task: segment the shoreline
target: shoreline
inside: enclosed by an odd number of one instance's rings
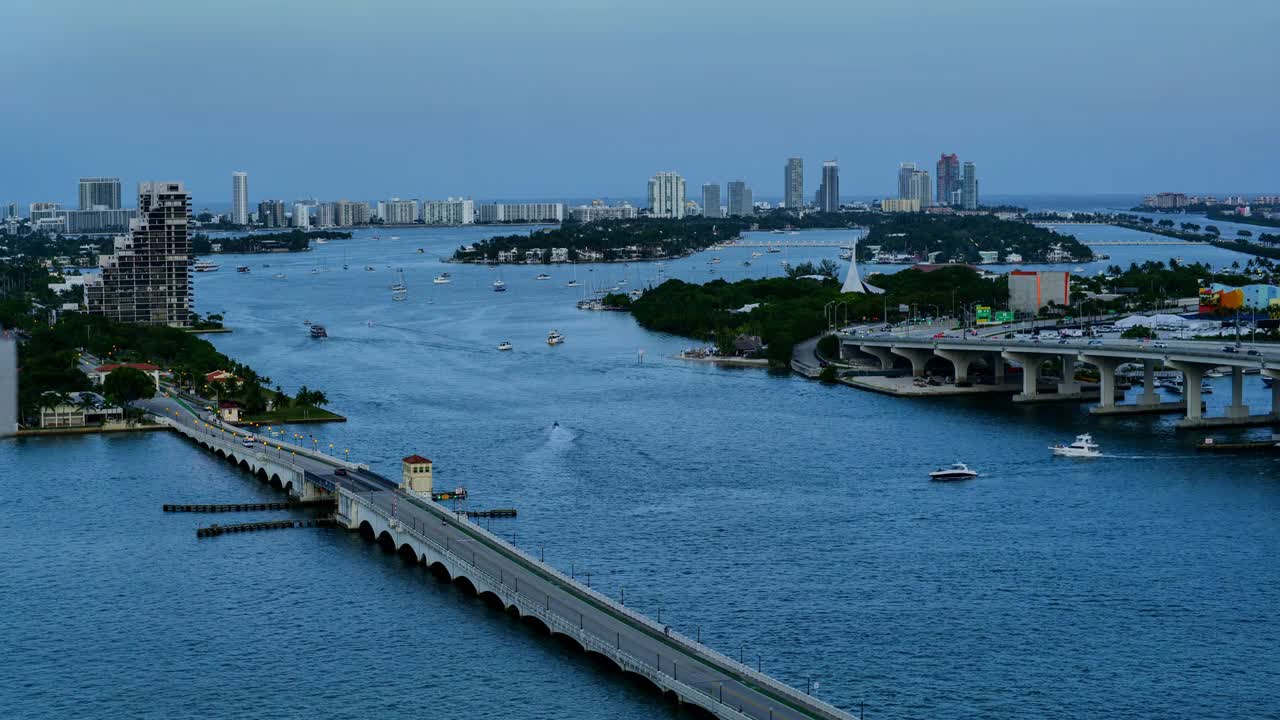
[[[92,426],[48,428],[26,428],[17,430],[14,437],[32,437],[70,435],[106,434],[162,430],[169,429],[163,424],[136,424],[124,426]]]
[[[718,356],[696,357],[687,356],[683,354],[672,355],[672,358],[686,361],[738,367],[750,367],[763,368],[767,369],[769,366],[769,360],[761,358],[743,358]]]

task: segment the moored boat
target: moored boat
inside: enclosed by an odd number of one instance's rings
[[[562,334],[555,330],[551,330],[548,334],[546,341],[548,345],[555,345],[563,343],[565,338]]]

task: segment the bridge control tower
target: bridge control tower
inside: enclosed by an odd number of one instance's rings
[[[432,461],[419,455],[415,454],[402,459],[402,477],[401,488],[424,494],[429,497],[433,491]]]

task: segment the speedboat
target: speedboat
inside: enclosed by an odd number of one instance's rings
[[[1054,445],[1049,448],[1055,456],[1072,457],[1100,457],[1099,447],[1093,440],[1091,434],[1079,434],[1074,441],[1068,445],[1060,443]]]
[[[757,251],[753,251],[750,256],[754,258],[757,257],[761,257],[762,255],[763,254]]]
[[[962,480],[975,478],[978,474],[976,471],[972,470],[965,464],[957,461],[947,468],[941,468],[929,473],[931,480],[946,481]]]
[[[577,280],[573,280],[567,283],[566,282],[566,287],[578,287],[582,284]]]
[[[512,350],[513,346],[510,341],[501,341],[497,346],[498,351],[508,351]]]
[[[310,330],[310,335],[312,339],[327,338],[327,332],[323,325],[312,324]]]
[[[424,254],[425,252],[424,248],[419,248],[415,251],[420,254]]]
[[[250,269],[249,266],[238,266],[236,269],[238,273],[249,273]]]
[[[551,330],[548,334],[546,341],[548,345],[555,345],[563,343],[565,339],[564,336],[555,330]]]
[[[506,286],[505,282],[500,279],[494,281],[493,286],[493,290],[496,292],[506,292]]]
[[[551,279],[551,276],[547,274],[543,273],[538,275],[537,275],[535,279],[538,280],[547,280]]]
[[[432,280],[434,284],[449,284],[451,281],[447,273],[442,273]]]
[[[782,251],[778,248],[774,247],[769,247],[767,250],[768,253],[779,253]]]

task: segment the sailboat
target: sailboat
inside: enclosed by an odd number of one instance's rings
[[[577,278],[576,267],[576,263],[577,262],[573,263],[574,269],[574,278],[570,282],[566,283],[566,287],[579,287],[580,284]]]

